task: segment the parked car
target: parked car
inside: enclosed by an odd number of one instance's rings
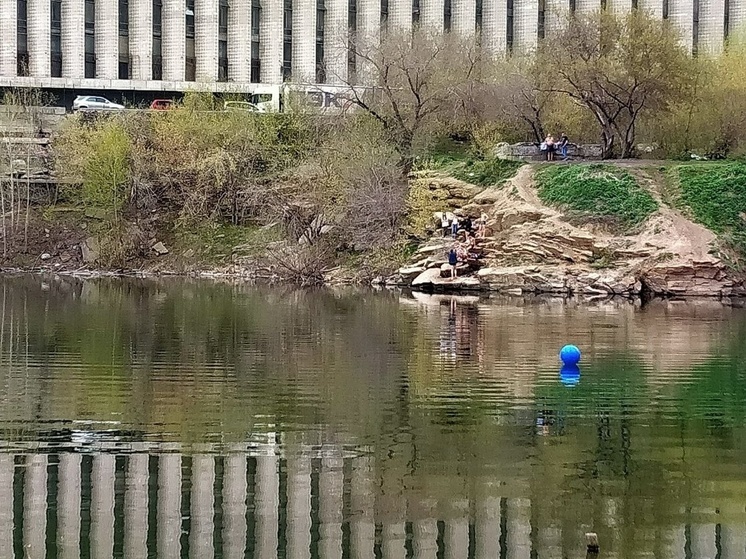
[[[236,111],[259,112],[264,112],[258,106],[246,101],[225,101],[224,104],[224,110]]]
[[[103,97],[91,95],[87,96],[78,96],[73,102],[73,110],[122,110],[126,107],[120,104],[114,103]]]
[[[154,99],[150,105],[150,110],[168,110],[174,107],[175,105],[174,101],[170,99]]]

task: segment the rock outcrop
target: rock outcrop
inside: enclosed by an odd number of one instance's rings
[[[437,238],[421,246],[411,264],[400,269],[397,282],[422,290],[481,290],[511,293],[546,293],[568,295],[635,297],[645,292],[657,295],[730,297],[746,294],[744,278],[735,274],[712,252],[717,240],[711,231],[690,221],[664,204],[634,235],[615,235],[604,230],[577,226],[567,221],[562,213],[541,203],[533,186],[533,168],[524,165],[515,177],[500,187],[472,190],[469,198],[463,198],[460,213],[476,217],[484,213],[488,216],[488,233],[481,243],[483,257],[478,270],[460,270],[456,278],[450,278],[450,270],[441,270],[453,240]],[[468,190],[459,187],[462,197]]]

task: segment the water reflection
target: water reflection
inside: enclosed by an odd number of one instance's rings
[[[255,455],[234,448],[231,452],[190,455],[157,452],[141,453],[122,448],[121,461],[112,454],[33,453],[2,456],[7,478],[5,506],[18,510],[22,499],[23,515],[7,517],[0,541],[3,551],[13,549],[13,534],[22,534],[17,546],[27,558],[58,557],[254,557],[336,558],[411,557],[422,559],[442,557],[454,559],[486,558],[528,559],[534,555],[549,559],[579,555],[583,548],[583,531],[591,525],[570,523],[565,516],[553,514],[554,505],[538,495],[532,498],[528,480],[510,480],[510,484],[475,485],[464,499],[445,502],[403,497],[403,515],[399,522],[387,515],[377,518],[372,512],[376,494],[370,492],[382,472],[370,467],[370,457],[327,458],[323,452],[290,457]],[[666,558],[691,557],[695,559],[743,557],[746,541],[746,519],[743,508],[723,499],[718,506],[694,506],[679,510],[675,523],[660,527],[652,517],[640,535],[627,530],[620,498],[606,497],[599,500],[601,524],[606,524],[605,555],[621,558],[635,541],[635,555]],[[177,513],[179,500],[189,505],[183,516]],[[124,492],[115,489],[119,479],[125,479]],[[80,547],[81,541],[90,541],[90,553]],[[190,467],[174,470],[182,460]],[[114,510],[122,511],[123,519],[116,519]],[[282,513],[282,502],[287,502],[287,514]],[[89,515],[84,501],[90,495]]]
[[[644,307],[623,300],[581,305],[574,301],[466,297],[349,291],[303,292],[188,281],[88,281],[18,277],[0,280],[0,556],[78,559],[116,557],[305,559],[559,559],[583,554],[585,530],[599,532],[603,556],[618,558],[705,559],[746,557],[746,487],[743,476],[746,448],[746,313],[711,301],[657,301]],[[583,349],[583,371],[560,371],[557,350],[570,339]]]

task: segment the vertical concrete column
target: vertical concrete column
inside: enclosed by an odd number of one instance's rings
[[[477,501],[475,513],[475,559],[498,559],[500,555],[501,517],[500,508],[500,497],[487,497]]]
[[[728,0],[708,0],[699,2],[699,22],[698,53],[714,56],[721,54],[724,48],[725,36],[725,2]]]
[[[255,546],[255,558],[260,559],[273,559],[277,557],[278,541],[278,529],[279,515],[278,511],[279,499],[279,477],[277,456],[273,454],[257,457],[255,480],[255,535],[256,539]]]
[[[311,543],[311,463],[308,457],[299,456],[287,459],[287,492],[288,496],[287,507],[287,559],[310,559],[311,553],[310,549]]]
[[[668,19],[672,25],[679,33],[681,37],[682,44],[686,49],[688,53],[692,53],[694,37],[693,36],[694,31],[693,24],[694,0],[669,0],[669,4]]]
[[[445,4],[444,0],[420,0],[420,26],[423,28],[427,28],[434,32],[444,32],[444,16]]]
[[[84,78],[85,74],[85,0],[67,0],[62,3],[61,41],[62,51],[62,76],[68,78]]]
[[[371,457],[360,457],[352,460],[351,468],[350,501],[351,516],[350,521],[350,546],[352,559],[374,559],[375,535],[375,521],[374,516],[375,496],[373,492],[373,463]]]
[[[148,521],[148,496],[149,456],[145,453],[139,453],[128,456],[125,483],[124,508],[124,556],[128,558],[143,559],[148,555],[147,543]]]
[[[529,559],[531,552],[531,505],[530,500],[523,498],[514,498],[507,501],[506,520],[506,543],[507,559]]]
[[[357,49],[361,51],[365,51],[379,44],[381,33],[381,9],[380,0],[359,0],[357,4],[357,31],[356,35]],[[372,67],[369,62],[362,57],[358,56],[356,60],[356,69],[359,83],[370,83],[374,77],[375,71]]]
[[[434,510],[437,503],[434,501],[421,502],[418,512],[418,518],[412,519],[412,546],[414,559],[436,559],[438,548],[437,542],[438,532],[438,528]]]
[[[14,456],[9,454],[0,454],[0,557],[13,557],[13,521],[14,517],[13,510],[13,498]]]
[[[284,9],[283,0],[269,0],[262,3],[262,8],[260,14],[259,37],[260,63],[260,79],[262,83],[277,84],[282,82],[283,44],[284,31],[283,26],[283,17]]]
[[[17,0],[0,0],[0,34],[3,38],[0,42],[0,76],[17,76]]]
[[[744,508],[743,497],[743,493],[730,496],[720,507],[721,518],[720,523],[720,543],[721,559],[736,559],[746,555],[746,512]]]
[[[196,66],[195,77],[197,82],[216,82],[218,75],[218,13],[219,9],[218,0],[195,0],[195,50]]]
[[[228,79],[234,82],[245,83],[250,82],[251,50],[251,0],[231,0],[228,15]]]
[[[476,0],[452,0],[452,9],[451,30],[460,35],[466,37],[473,36],[476,31]],[[516,6],[522,2],[516,2]],[[537,22],[538,20],[538,9],[537,11]]]
[[[383,524],[381,536],[382,559],[406,559],[406,534],[405,523],[403,522],[388,522]]]
[[[223,518],[223,555],[225,559],[241,559],[245,558],[247,528],[246,517],[247,484],[246,473],[246,455],[242,453],[234,453],[225,457],[224,466],[222,500]]]
[[[670,527],[661,532],[661,559],[680,559],[686,556],[685,552],[686,542],[686,528],[682,521],[682,524]]]
[[[81,455],[72,453],[65,453],[60,455],[58,467],[57,512],[57,546],[59,559],[79,559],[80,553],[81,504]],[[4,556],[1,552],[0,556]]]
[[[96,72],[96,77],[102,79],[118,79],[118,0],[95,0],[95,36]]]
[[[180,537],[181,533],[181,484],[182,480],[181,467],[181,454],[163,454],[159,456],[157,503],[157,554],[159,559],[180,559],[181,555]]]
[[[27,36],[29,56],[29,75],[36,77],[49,77],[51,73],[51,4],[49,0],[28,0],[27,7]],[[4,35],[2,41],[6,41]]]
[[[348,11],[349,5],[348,0],[325,0],[326,12],[325,16],[324,45],[324,62],[326,69],[326,79],[328,83],[337,84],[345,84],[348,78],[347,52],[348,30]]]
[[[662,19],[663,13],[663,4],[664,0],[638,0],[638,9],[649,13],[656,18]]]
[[[327,457],[322,459],[319,482],[319,555],[325,559],[342,559],[342,530],[343,508],[343,486],[344,482],[343,461],[342,457]]]
[[[186,46],[186,17],[184,0],[163,0],[162,9],[162,62],[163,68],[162,75],[164,81],[184,81],[186,68],[185,52]]]
[[[195,455],[192,457],[190,506],[191,528],[189,538],[190,557],[197,559],[212,559],[214,555],[213,538],[214,500],[215,467],[213,457],[209,455]]]
[[[691,541],[690,543],[692,559],[714,559],[717,555],[716,532],[716,524],[691,524]]]
[[[483,47],[488,54],[494,58],[507,55],[507,0],[483,0],[482,35],[481,39]]]
[[[514,22],[513,51],[516,53],[529,53],[536,49],[538,41],[538,22],[539,0],[522,0],[514,3]]]
[[[115,495],[114,491],[115,479],[115,456],[111,454],[94,454],[91,480],[91,514],[90,537],[91,556],[97,559],[109,559],[113,558],[114,534],[114,513]]]
[[[565,22],[569,15],[569,11],[570,7],[569,0],[546,0],[545,21],[545,37],[550,38],[561,30]]]
[[[26,468],[24,484],[23,538],[24,550],[25,550],[24,559],[44,559],[46,555],[46,537],[47,491],[47,456],[43,454],[31,454],[26,457]]]
[[[729,3],[729,27],[728,29],[729,37],[735,37],[736,39],[743,38],[746,31],[746,4],[741,0],[727,0]]]
[[[607,10],[608,10],[617,15],[623,15],[630,11],[633,5],[632,0],[607,0]]]
[[[292,65],[292,78],[295,83],[314,83],[316,72],[316,0],[293,0],[292,21],[292,51],[291,55]]]
[[[153,2],[145,0],[130,0],[129,5],[129,49],[131,61],[132,80],[152,80],[153,23]]]
[[[445,559],[467,559],[469,548],[469,502],[465,499],[454,500],[451,505],[452,509],[445,523],[444,543]]]
[[[411,0],[389,0],[388,7],[388,31],[394,33],[398,31],[404,33],[411,32],[413,23],[412,16],[412,4]]]

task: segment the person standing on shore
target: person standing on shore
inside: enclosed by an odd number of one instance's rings
[[[562,156],[562,160],[565,161],[568,159],[568,148],[569,140],[567,135],[563,132],[561,135],[558,145],[560,151]]]

